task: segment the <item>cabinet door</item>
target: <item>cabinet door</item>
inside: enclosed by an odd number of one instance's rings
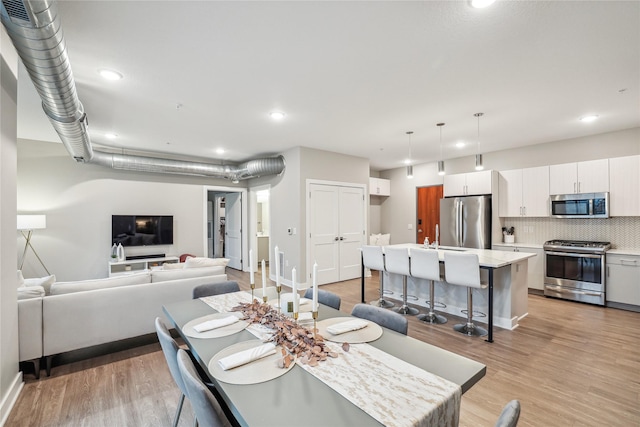
[[[522,202],[523,210],[522,215],[530,217],[545,217],[549,215],[549,166],[527,168],[522,170]]]
[[[610,216],[640,216],[640,155],[609,159],[610,181]]]
[[[551,165],[549,168],[549,195],[566,194],[572,194],[577,192],[577,163],[569,163],[567,164]]]
[[[522,170],[517,170],[501,171],[499,181],[499,217],[514,217],[522,215],[522,198],[523,180]]]
[[[615,302],[640,306],[640,266],[628,264],[616,264],[608,262],[607,268],[606,301]]]
[[[458,196],[465,195],[466,178],[466,174],[455,174],[451,175],[445,175],[443,180],[444,186],[444,197],[453,196]]]
[[[607,158],[599,160],[580,162],[577,164],[578,178],[578,193],[605,192],[609,191],[609,162]]]
[[[378,184],[378,188],[379,190],[378,195],[383,196],[390,196],[390,180],[386,179],[383,179],[379,178],[378,180],[377,178]]]
[[[484,171],[468,173],[466,175],[466,195],[475,195],[492,194],[492,171],[488,170],[489,171]]]

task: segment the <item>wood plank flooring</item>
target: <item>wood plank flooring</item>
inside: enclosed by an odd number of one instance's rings
[[[454,332],[452,326],[463,319],[447,315],[449,323],[442,325],[429,325],[409,316],[409,335],[421,340],[487,364],[487,375],[462,397],[460,426],[493,426],[504,404],[512,399],[520,399],[523,411],[518,426],[640,426],[640,313],[631,312],[529,295],[529,314],[515,331],[495,329],[493,345],[483,339],[466,337]],[[5,426],[170,426],[180,394],[171,377],[159,345],[153,343],[55,366],[49,379],[42,373],[41,381],[26,373],[25,386]],[[354,304],[360,301],[360,279],[322,286],[342,297],[342,311],[350,312]],[[367,302],[377,297],[378,281],[376,273],[367,280]],[[242,288],[248,290],[248,274],[226,269],[230,279],[238,280]],[[186,400],[179,426],[193,425],[193,412]]]

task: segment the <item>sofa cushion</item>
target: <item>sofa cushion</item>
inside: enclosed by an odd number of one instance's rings
[[[22,286],[26,287],[39,286],[43,287],[46,295],[49,295],[51,286],[56,282],[56,278],[54,274],[49,276],[38,278],[32,278],[24,279]]]
[[[51,295],[57,295],[99,289],[126,286],[150,283],[151,281],[150,274],[146,272],[127,275],[118,276],[101,279],[86,280],[69,282],[57,282],[51,286]]]
[[[45,297],[45,291],[44,287],[40,286],[23,286],[17,288],[17,294],[18,300],[21,300],[41,297]]]
[[[184,268],[196,268],[216,266],[221,266],[226,267],[230,260],[225,258],[217,258],[195,257],[187,257],[187,258],[184,264]]]
[[[20,287],[24,286],[24,278],[21,270],[17,270],[17,281],[18,287]]]
[[[211,276],[223,274],[225,273],[225,267],[219,266],[213,267],[175,269],[177,270],[153,270],[151,273],[151,282],[159,282],[205,276]]]
[[[183,269],[184,267],[184,263],[164,263],[162,266],[162,270],[170,270]]]

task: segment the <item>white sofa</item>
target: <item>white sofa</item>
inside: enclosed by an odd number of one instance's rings
[[[39,370],[39,358],[46,356],[47,373],[50,373],[52,355],[156,332],[154,322],[156,317],[164,317],[162,306],[171,302],[191,299],[193,289],[196,285],[223,282],[227,280],[224,265],[207,267],[161,270],[107,278],[70,282],[54,282],[45,296],[18,300],[20,361],[33,360],[36,364],[36,377]]]

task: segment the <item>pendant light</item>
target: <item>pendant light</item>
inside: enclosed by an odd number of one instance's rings
[[[409,135],[409,157],[407,169],[407,178],[412,180],[413,176],[412,155],[411,150],[411,142],[413,131],[407,131],[406,134]]]
[[[440,159],[437,164],[438,170],[438,175],[443,176],[441,175],[445,175],[445,167],[442,153],[443,149],[442,148],[442,126],[446,125],[444,124],[446,123],[438,123],[437,126],[439,127],[440,131]]]
[[[483,113],[479,112],[481,113],[475,113],[474,116],[477,117],[478,121],[477,130],[477,153],[475,157],[475,169],[479,171],[484,169],[483,162],[482,154],[480,154],[480,119],[483,115]]]

